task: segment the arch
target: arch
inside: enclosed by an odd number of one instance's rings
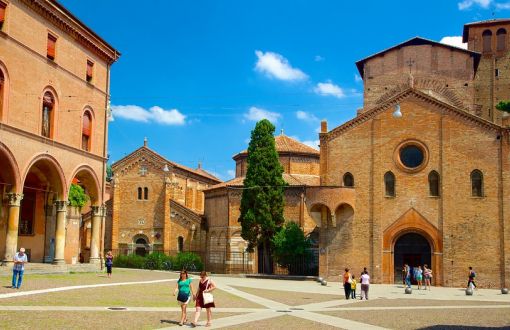
[[[434,170],[433,170],[429,173],[428,177],[429,187],[429,195],[437,197],[440,196],[440,178],[439,173]]]
[[[144,256],[147,254],[149,247],[147,246],[151,243],[150,242],[147,236],[143,234],[138,234],[133,237],[134,251],[136,255]]]
[[[64,172],[58,161],[52,156],[47,154],[39,154],[34,156],[25,169],[23,177],[23,186],[24,186],[28,175],[32,170],[41,166],[39,172],[42,172],[49,182],[54,184],[59,201],[60,200],[67,200],[68,192],[67,180],[65,178]]]
[[[177,248],[178,252],[183,252],[184,250],[184,238],[181,236],[179,236],[177,240]]]
[[[11,151],[0,141],[0,166],[3,170],[0,174],[0,179],[4,182],[10,185],[12,185],[6,189],[10,192],[21,193],[22,190],[19,167],[15,158]]]
[[[81,148],[86,151],[91,151],[92,145],[93,128],[94,118],[93,113],[91,108],[87,106],[84,110],[81,117],[82,118],[81,133]]]
[[[55,135],[55,126],[58,108],[59,101],[58,100],[58,95],[55,89],[50,86],[48,86],[43,89],[41,96],[40,113],[40,125],[41,129],[40,134],[45,137],[53,139]]]
[[[144,193],[144,200],[148,200],[148,196],[149,192],[148,187],[144,187],[143,191]]]
[[[0,122],[5,122],[7,118],[8,106],[8,99],[9,95],[10,83],[9,75],[7,69],[2,61],[0,61]]]
[[[343,186],[348,187],[354,187],[354,179],[353,175],[349,172],[346,172],[343,176]]]
[[[484,191],[483,174],[480,170],[476,169],[472,171],[470,175],[471,179],[471,192],[473,197],[483,197],[484,195]]]
[[[328,206],[324,204],[320,203],[315,203],[311,205],[310,210],[310,215],[314,221],[317,227],[321,228],[322,227],[327,228],[329,222],[331,222],[331,212]]]
[[[507,43],[506,39],[507,33],[506,29],[502,28],[501,28],[497,30],[496,35],[496,50],[499,51],[505,51],[506,49],[506,43]]]
[[[385,194],[388,197],[395,197],[396,193],[395,192],[395,186],[396,182],[395,175],[390,171],[389,171],[384,174]]]
[[[138,200],[142,200],[142,189],[143,188],[139,187],[137,189],[138,195],[137,193]]]
[[[401,276],[403,281],[404,276],[401,272],[405,263],[411,268],[411,277],[414,282],[414,268],[419,266],[423,267],[424,264],[431,266],[432,262],[432,246],[428,238],[421,234],[413,231],[404,233],[395,238],[392,250],[394,258],[393,262],[394,272],[394,283],[399,283]]]
[[[485,52],[491,52],[492,50],[492,31],[488,30],[484,30],[482,34],[482,51]]]
[[[71,180],[68,184],[69,188],[75,178],[79,180],[86,189],[87,193],[91,200],[92,205],[102,205],[102,192],[98,177],[94,171],[89,165],[85,164],[81,164],[74,169],[72,173]]]
[[[150,241],[147,235],[143,234],[137,234],[133,236],[132,242],[135,244],[142,244],[146,245],[150,244]],[[142,242],[140,241],[143,240],[146,242],[144,243],[137,243],[138,241]]]

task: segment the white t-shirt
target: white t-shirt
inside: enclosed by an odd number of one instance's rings
[[[365,274],[361,275],[361,284],[369,284],[370,276],[368,274]]]

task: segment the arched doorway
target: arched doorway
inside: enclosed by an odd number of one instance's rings
[[[429,242],[425,237],[418,233],[410,232],[402,235],[395,241],[394,250],[394,283],[402,283],[403,280],[402,275],[403,264],[408,264],[411,268],[412,266],[411,273],[413,283],[415,282],[413,274],[414,268],[420,266],[423,268],[423,265],[426,264],[431,267],[432,248]]]
[[[142,236],[138,236],[134,238],[135,250],[135,254],[140,256],[144,256],[147,254],[148,248],[148,241],[146,237]]]

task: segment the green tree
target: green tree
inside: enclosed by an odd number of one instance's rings
[[[78,207],[83,207],[89,199],[88,195],[87,195],[82,187],[76,184],[71,184],[71,185],[68,198],[71,206]]]
[[[248,147],[247,170],[241,202],[239,219],[242,229],[241,235],[248,243],[248,251],[253,251],[255,247],[262,246],[264,255],[264,271],[271,271],[271,239],[284,223],[283,211],[284,207],[284,188],[286,184],[282,176],[283,172],[275,145],[274,135],[275,127],[269,120],[263,119],[256,124],[255,128],[251,133],[251,140]]]
[[[496,109],[506,112],[510,112],[510,101],[501,101],[496,105]]]
[[[272,239],[273,249],[273,255],[276,261],[281,265],[287,267],[290,274],[296,274],[300,272],[307,272],[304,268],[308,263],[308,257],[310,257],[310,251],[311,243],[299,226],[294,222],[287,222],[284,226]]]
[[[109,182],[112,180],[113,176],[113,172],[111,164],[107,164],[106,171],[106,181]]]

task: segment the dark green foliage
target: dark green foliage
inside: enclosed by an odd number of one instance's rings
[[[199,271],[203,270],[203,263],[201,260],[200,256],[190,252],[184,252],[174,256],[169,256],[160,252],[153,252],[144,257],[134,254],[114,256],[114,267],[160,270],[172,270],[179,271],[183,269],[190,271]]]
[[[191,252],[183,252],[172,258],[172,269],[177,270],[182,270],[184,269],[190,271],[199,271],[203,270],[203,264],[200,257],[196,254]]]
[[[287,222],[283,228],[272,238],[273,248],[273,256],[276,262],[282,266],[287,268],[290,275],[303,275],[308,273],[312,269],[305,269],[311,266],[312,258],[312,254],[310,250],[311,246],[311,242],[304,234],[300,227],[295,222]]]
[[[496,105],[496,109],[506,112],[510,112],[510,101],[501,101]]]
[[[155,252],[148,255],[143,259],[145,259],[144,266],[145,269],[159,269],[157,270],[165,269],[165,263],[167,262],[171,262],[171,257],[159,252]]]
[[[76,207],[83,207],[89,199],[84,190],[82,187],[76,184],[71,184],[70,190],[69,193],[69,201],[71,206]]]
[[[140,256],[135,254],[132,254],[128,255],[121,255],[114,257],[113,261],[114,267],[132,268],[143,269],[144,267],[145,261],[145,257]]]
[[[113,172],[111,164],[107,164],[106,171],[106,180],[107,182],[111,182],[111,181],[113,177]]]

